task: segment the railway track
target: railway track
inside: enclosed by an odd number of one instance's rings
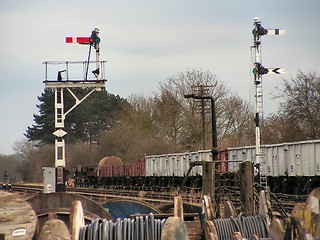
[[[99,203],[103,203],[110,200],[118,198],[127,199],[131,199],[142,200],[157,206],[169,203],[172,203],[174,198],[178,193],[177,191],[168,192],[154,191],[140,191],[124,189],[114,188],[76,188],[68,187],[67,192],[71,193],[75,193],[80,195],[85,196]],[[303,203],[307,200],[307,195],[293,195],[277,193],[278,194],[271,194],[271,198],[270,198],[273,209],[277,209],[281,208],[290,214],[294,206],[298,203]],[[43,186],[39,185],[12,185],[11,192],[17,192],[26,198],[28,198],[38,194],[42,194],[43,190]],[[201,206],[201,201],[202,197],[201,192],[180,192],[179,194],[181,195],[184,202],[193,204]],[[239,205],[240,193],[239,191],[234,191],[233,195],[234,195],[231,200],[235,205]],[[232,199],[238,199],[234,202]]]
[[[299,203],[305,203],[307,199],[308,195],[293,195],[278,193],[274,194],[271,194],[275,196],[271,196],[271,201],[273,206],[273,208],[277,208],[276,203],[276,201],[280,202],[284,208],[288,213],[291,213],[294,206]],[[272,198],[276,198],[277,199],[273,199],[272,201]]]
[[[99,203],[103,203],[109,200],[117,198],[128,199],[134,199],[143,200],[147,202],[151,203],[155,205],[160,205],[168,203],[172,203],[174,198],[179,192],[170,192],[148,191],[139,191],[123,189],[118,189],[110,188],[112,189],[100,188],[73,188],[69,187],[71,188],[67,188],[67,192],[71,193],[75,193],[80,195],[85,196]],[[43,193],[43,187],[39,185],[12,185],[12,191],[17,192],[21,195],[23,195],[27,198],[39,194]],[[197,205],[201,205],[201,193],[199,192],[197,193],[180,193],[185,202],[191,203]]]

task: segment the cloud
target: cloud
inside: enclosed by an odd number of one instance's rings
[[[142,93],[150,95],[157,90],[158,84],[171,76],[188,68],[209,70],[235,92],[245,99],[252,93],[252,83],[250,77],[252,70],[252,58],[250,54],[250,47],[253,41],[251,33],[254,17],[258,16],[266,28],[287,28],[287,35],[279,37],[264,37],[262,41],[263,47],[263,63],[268,67],[284,67],[288,70],[285,77],[294,76],[298,68],[309,70],[318,70],[320,46],[318,42],[320,30],[316,25],[320,20],[319,12],[320,2],[316,0],[306,2],[289,0],[279,1],[274,0],[267,2],[259,0],[238,1],[234,0],[220,1],[205,0],[149,1],[142,0],[132,1],[127,0],[119,1],[85,1],[81,0],[75,1],[40,1],[36,0],[24,1],[1,0],[0,5],[0,27],[2,38],[0,63],[1,67],[1,76],[0,101],[6,104],[2,111],[2,139],[0,153],[12,152],[11,146],[15,140],[20,140],[27,126],[32,124],[32,115],[36,110],[37,98],[44,89],[44,79],[45,67],[42,62],[48,60],[73,61],[86,61],[88,54],[88,46],[65,43],[65,36],[89,36],[94,26],[98,25],[101,30],[101,60],[107,60],[106,70],[108,91],[126,97],[133,93]],[[276,111],[268,94],[281,79],[266,75],[264,82],[266,112]]]

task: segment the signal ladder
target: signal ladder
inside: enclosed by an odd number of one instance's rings
[[[256,111],[259,115],[259,117],[263,122],[263,101],[262,86],[262,82],[256,86]]]
[[[266,161],[265,154],[264,152],[260,152],[257,157],[260,159],[259,164],[259,177],[260,185],[262,189],[266,189],[268,184],[267,183],[267,165]]]

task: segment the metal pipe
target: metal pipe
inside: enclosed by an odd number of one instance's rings
[[[190,94],[186,94],[185,93],[184,98],[203,99],[207,99],[211,100],[211,111],[212,129],[212,151],[211,149],[212,155],[212,159],[213,161],[217,161],[218,159],[218,152],[217,137],[216,120],[215,103],[215,99],[210,95],[200,95]]]

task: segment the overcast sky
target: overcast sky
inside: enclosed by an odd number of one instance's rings
[[[267,1],[247,0],[163,0],[159,1],[145,0],[92,0],[88,1],[56,0],[52,1],[28,0],[0,0],[0,13],[1,54],[0,63],[1,75],[0,100],[1,104],[0,121],[0,154],[12,154],[14,143],[23,139],[27,127],[33,124],[33,114],[39,113],[35,105],[39,103],[37,99],[44,90],[45,67],[42,63],[50,60],[73,61],[86,61],[89,47],[76,44],[65,44],[65,36],[89,36],[95,25],[100,27],[101,49],[101,60],[109,61],[106,66],[107,90],[124,98],[139,93],[149,96],[156,92],[158,85],[177,73],[192,69],[210,70],[229,88],[245,100],[252,102],[253,86],[251,73],[253,62],[250,51],[253,41],[252,30],[254,17],[259,17],[265,28],[284,28],[288,32],[283,36],[263,36],[262,41],[262,62],[265,67],[285,67],[287,74],[280,76],[270,75],[263,77],[264,110],[266,114],[277,111],[278,103],[272,99],[276,87],[281,85],[282,78],[296,77],[297,70],[320,72],[320,26],[320,0],[271,0]]]

